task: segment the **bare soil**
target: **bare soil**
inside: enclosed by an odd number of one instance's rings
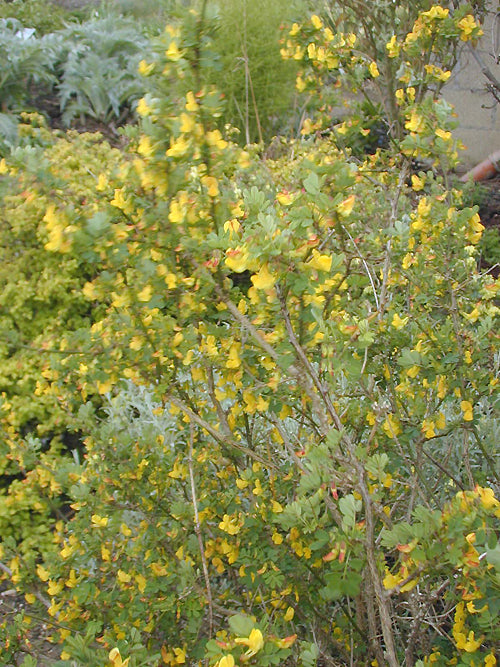
[[[481,197],[479,212],[482,224],[487,228],[496,228],[500,232],[500,173],[497,176],[480,184],[485,190],[484,196]],[[498,278],[500,274],[500,266],[490,266],[483,260],[481,266],[482,270],[487,270],[493,277]]]

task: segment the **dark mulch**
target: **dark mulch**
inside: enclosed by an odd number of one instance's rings
[[[500,223],[500,174],[493,178],[480,184],[487,190],[487,195],[481,203],[479,212],[481,216],[482,224],[486,227],[499,227]]]
[[[51,667],[60,659],[60,647],[49,641],[50,636],[55,630],[42,617],[35,614],[31,617],[31,626],[16,637],[12,636],[10,642],[10,646],[16,645],[14,662],[1,662],[0,656],[0,664],[6,667],[16,667],[21,664],[26,656],[31,656],[36,658],[38,662],[38,667]],[[25,597],[4,582],[0,586],[0,627],[5,624],[4,632],[14,626],[16,616],[22,614],[31,615],[33,611],[32,607],[26,602]],[[0,655],[2,650],[0,645]]]
[[[485,181],[480,184],[481,193],[480,195],[479,214],[481,218],[481,222],[485,226],[486,230],[495,229],[500,236],[500,173],[497,176],[492,179]],[[497,279],[500,274],[500,266],[492,266],[482,258],[481,268],[489,273]]]

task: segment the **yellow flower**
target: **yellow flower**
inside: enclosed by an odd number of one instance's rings
[[[240,273],[244,271],[248,268],[249,258],[247,249],[243,246],[237,246],[236,248],[227,250],[226,255],[225,262],[229,269],[237,273]]]
[[[276,196],[276,200],[283,206],[287,206],[293,203],[295,197],[293,194],[286,191],[281,191],[283,192],[278,192]]]
[[[446,419],[443,413],[441,412],[440,412],[435,420],[435,424],[437,428],[441,430],[445,428],[446,424]]]
[[[165,54],[168,59],[174,62],[177,62],[182,56],[182,54],[177,45],[175,42],[172,42],[169,47],[166,51]]]
[[[207,132],[205,136],[208,144],[221,150],[225,149],[228,145],[228,142],[222,138],[220,130],[216,129]]]
[[[217,662],[215,667],[234,667],[235,665],[235,661],[232,655],[230,654],[227,655],[223,657]]]
[[[471,402],[466,400],[462,401],[460,405],[463,413],[463,417],[464,421],[472,421],[473,419],[473,406]]]
[[[405,128],[412,132],[419,133],[424,130],[424,122],[421,116],[420,116],[414,111],[412,111],[410,117],[405,124]]]
[[[141,60],[138,66],[138,71],[141,75],[146,76],[147,76],[154,70],[155,64],[153,63],[149,63],[149,65],[145,59]]]
[[[337,205],[337,211],[340,215],[344,217],[348,217],[351,213],[355,202],[355,195],[350,195],[349,197]]]
[[[415,191],[420,191],[424,188],[425,180],[425,176],[424,178],[420,178],[420,177],[416,175],[412,175],[411,179],[412,183],[412,189]]]
[[[252,283],[256,289],[266,290],[270,290],[274,286],[276,282],[276,278],[269,272],[267,264],[264,264],[257,274],[253,275],[251,278]]]
[[[284,615],[284,620],[287,621],[287,622],[292,620],[294,616],[294,608],[290,606],[289,606],[286,611]]]
[[[153,288],[151,285],[147,284],[137,295],[138,300],[142,302],[149,302],[151,299],[153,292]]]
[[[468,230],[466,236],[467,240],[472,244],[478,243],[481,238],[484,227],[481,223],[479,214],[476,213],[469,219],[468,224]]]
[[[189,148],[189,143],[182,134],[181,136],[174,140],[171,139],[171,144],[170,148],[166,151],[166,155],[170,157],[180,157],[184,155]]]
[[[263,491],[263,489],[261,483],[259,479],[258,478],[255,482],[255,486],[252,490],[252,493],[257,496],[258,496],[262,495]]]
[[[381,75],[380,74],[378,67],[376,62],[372,61],[369,65],[369,71],[371,75],[374,79]]]
[[[310,118],[306,118],[303,123],[301,130],[301,134],[304,135],[310,134],[315,130],[315,126]]]
[[[254,656],[258,652],[263,648],[264,642],[262,633],[259,629],[253,628],[248,638],[236,638],[235,641],[236,644],[240,644],[248,646],[248,650],[245,652],[245,656],[250,657]]]
[[[123,188],[116,188],[114,191],[114,198],[110,202],[111,205],[122,210],[125,214],[129,214],[133,212],[133,206],[129,198],[126,196]]]
[[[477,651],[480,647],[484,636],[482,636],[476,641],[474,631],[471,630],[469,633],[467,639],[465,633],[457,632],[455,636],[457,648],[464,650],[469,653],[473,653]]]
[[[442,130],[443,129],[439,128],[435,130],[435,132],[436,136],[440,138],[444,141],[450,141],[452,137],[452,136],[451,132]]]
[[[151,114],[153,110],[152,109],[147,103],[145,99],[146,98],[142,98],[138,101],[137,105],[136,110],[139,115],[145,117]]]
[[[120,531],[123,535],[127,537],[131,535],[132,533],[132,532],[128,526],[124,523],[122,523],[120,527]]]
[[[118,569],[117,573],[117,577],[120,582],[124,583],[128,583],[130,582],[132,578],[130,574],[120,569]]]
[[[198,109],[198,104],[195,99],[194,95],[192,91],[189,91],[186,96],[186,104],[185,106],[186,110],[191,111],[197,111]]]
[[[54,580],[49,580],[48,582],[48,586],[47,591],[50,596],[54,596],[58,594],[62,591],[64,587],[64,583],[62,581],[58,582],[52,581]]]
[[[470,312],[472,313],[462,313],[465,318],[469,321],[473,323],[477,321],[480,315],[480,312],[477,306]]]
[[[323,26],[323,24],[320,18],[316,15],[312,15],[310,20],[313,26],[316,30],[320,30]]]
[[[212,176],[206,175],[201,178],[203,184],[207,189],[209,197],[215,198],[219,195],[219,191],[217,179]]]
[[[428,63],[425,67],[426,72],[437,80],[442,82],[446,82],[451,76],[451,71],[447,70],[443,70],[436,66]]]
[[[103,395],[111,391],[113,385],[110,379],[106,380],[108,381],[102,382],[99,381],[96,383],[98,391],[99,394]]]
[[[170,222],[175,223],[179,223],[183,222],[186,212],[186,207],[181,204],[180,202],[175,199],[172,199],[170,205],[169,215],[168,217]]]
[[[313,248],[311,259],[307,262],[307,266],[319,271],[329,272],[331,268],[332,262],[332,256],[328,255],[323,255],[319,253],[320,252]]]
[[[424,419],[424,421],[422,425],[422,431],[423,431],[426,438],[432,438],[436,436],[435,429],[434,430],[435,425],[433,421],[431,420]]]
[[[395,97],[399,104],[402,104],[404,101],[405,97],[405,93],[404,89],[400,88],[395,91]]]
[[[409,317],[408,316],[401,318],[399,314],[395,313],[394,315],[391,323],[394,328],[398,330],[404,328],[408,322],[409,321]]]
[[[237,518],[233,516],[230,516],[224,513],[223,519],[219,524],[219,528],[225,532],[231,535],[235,535],[240,532],[241,528],[241,524]]]
[[[241,229],[241,225],[237,219],[233,218],[225,222],[223,228],[225,232],[229,232],[230,239],[231,238],[232,238],[234,234],[238,233]]]
[[[108,517],[102,517],[97,514],[95,514],[91,516],[91,523],[95,526],[100,527],[104,527],[108,525],[109,519]]]
[[[175,656],[175,664],[185,664],[186,660],[186,651],[182,648],[175,648],[173,649]]]
[[[195,118],[183,112],[180,114],[179,119],[181,122],[180,129],[182,133],[187,133],[192,131],[195,126]]]
[[[487,509],[491,509],[500,506],[500,503],[495,497],[493,489],[486,487],[484,488],[477,485],[474,490],[479,497],[482,505]]]
[[[228,354],[228,358],[226,362],[226,368],[233,369],[238,369],[241,365],[241,359],[239,355],[240,343],[233,343],[230,349]]]
[[[296,81],[295,86],[298,92],[303,92],[305,89],[307,84],[306,83],[303,78],[299,75],[298,75],[296,79]]]
[[[309,43],[307,49],[308,55],[311,60],[314,60],[316,57],[316,45],[313,43]]]
[[[382,426],[384,431],[388,437],[393,438],[397,437],[401,432],[401,427],[398,419],[392,414],[388,414]]]
[[[438,5],[434,5],[427,11],[422,13],[422,17],[427,17],[431,19],[442,19],[446,18],[449,14],[449,8],[444,8]]]
[[[388,52],[389,57],[391,58],[398,57],[400,52],[401,47],[397,40],[397,38],[394,34],[386,45],[386,48]]]
[[[278,502],[274,500],[272,500],[272,509],[273,513],[279,513],[283,512],[283,508],[281,504]]]
[[[103,192],[108,187],[109,183],[107,175],[103,173],[101,173],[98,178],[96,186],[96,188],[99,192]]]
[[[126,658],[125,660],[122,660],[119,649],[115,647],[109,653],[108,657],[111,663],[112,663],[112,667],[126,667],[129,663],[130,658]]]
[[[394,575],[386,568],[386,574],[383,580],[383,585],[386,590],[390,590],[394,588],[398,585],[400,581],[398,577]]]
[[[468,14],[459,21],[457,25],[461,31],[460,39],[467,42],[471,35],[478,26],[473,16]],[[483,32],[479,31],[478,36]]]
[[[240,168],[245,169],[251,166],[250,157],[250,156],[248,152],[246,151],[241,151],[238,158],[238,164]]]

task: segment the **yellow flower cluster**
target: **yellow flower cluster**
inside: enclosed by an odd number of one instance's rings
[[[464,602],[460,602],[457,606],[454,618],[454,624],[452,630],[453,637],[455,641],[457,648],[468,653],[474,653],[480,648],[484,635],[476,639],[474,631],[470,630],[467,634],[467,630],[465,626],[466,614]]]

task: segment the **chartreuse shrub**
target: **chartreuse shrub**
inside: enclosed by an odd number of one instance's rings
[[[65,203],[46,193],[44,216],[52,262],[82,256],[93,267],[76,299],[85,298],[94,316],[76,331],[62,331],[36,393],[55,398],[85,438],[86,458],[65,469],[73,518],[54,527],[54,547],[30,571],[9,544],[3,545],[4,570],[31,604],[47,606],[55,642],[62,644],[61,665],[298,665],[495,665],[499,642],[498,451],[498,281],[477,272],[477,248],[483,228],[475,207],[464,207],[462,193],[432,171],[409,175],[409,160],[425,155],[439,169],[457,159],[446,105],[431,96],[418,100],[403,81],[394,102],[405,134],[392,150],[356,160],[328,134],[283,144],[284,157],[264,162],[231,142],[216,128],[221,109],[219,93],[201,83],[210,26],[203,14],[190,13],[181,27],[167,27],[156,59],[141,63],[143,74],[161,73],[162,86],[139,102],[143,128],[125,154],[93,171],[95,189],[70,222],[63,215]],[[339,79],[360,65],[352,36],[330,35],[315,15],[305,25],[292,28],[301,54],[324,63]],[[427,53],[449,28],[447,11],[436,7],[419,16],[409,42]],[[468,39],[479,31],[471,15],[462,33]],[[402,68],[412,66],[401,45]],[[12,451],[23,444],[12,432]]]
[[[80,234],[98,237],[99,217],[95,218],[97,173],[104,166],[110,170],[121,155],[95,135],[54,135],[45,127],[42,117],[26,115],[24,123],[19,126],[18,134],[25,145],[15,150],[7,161],[0,161],[1,225],[0,304],[0,391],[2,396],[3,432],[0,442],[0,533],[3,539],[14,538],[24,558],[34,558],[38,548],[49,545],[51,525],[61,509],[61,495],[68,483],[61,461],[61,450],[78,449],[77,439],[68,436],[72,419],[61,407],[56,394],[42,393],[40,385],[51,364],[51,354],[61,356],[60,343],[62,333],[90,325],[95,316],[81,292],[82,284],[94,275],[95,256],[88,254],[70,254],[70,232],[77,229],[76,220],[87,220]]]

